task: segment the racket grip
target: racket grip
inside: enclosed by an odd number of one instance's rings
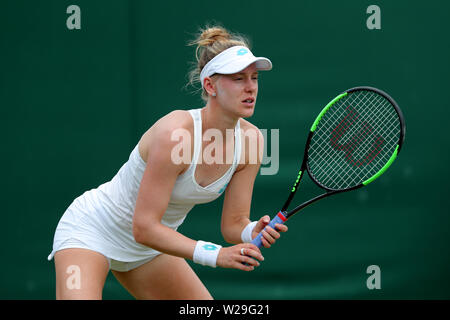
[[[281,211],[270,221],[271,222],[267,225],[275,229],[275,224],[279,223],[280,224],[284,224],[287,219]],[[263,247],[261,239],[262,237],[262,232],[260,232],[252,241],[251,243],[255,245],[259,248]]]

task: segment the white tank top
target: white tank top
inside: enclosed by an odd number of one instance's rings
[[[77,221],[89,229],[95,228],[95,237],[92,241],[101,243],[103,252],[110,258],[121,261],[134,261],[142,259],[155,253],[155,250],[135,242],[132,230],[132,221],[138,192],[146,164],[139,154],[138,144],[130,154],[129,160],[120,169],[112,180],[86,192],[75,200],[68,209],[72,215],[77,215]],[[181,225],[189,211],[197,204],[205,203],[215,200],[222,194],[239,164],[241,153],[241,138],[239,120],[234,131],[235,145],[233,163],[224,175],[204,188],[195,181],[195,171],[202,148],[202,128],[201,109],[189,110],[194,122],[194,154],[190,165],[187,171],[177,177],[167,209],[162,218],[161,223],[175,230]]]

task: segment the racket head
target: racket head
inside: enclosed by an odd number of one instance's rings
[[[344,191],[358,188],[370,183],[381,175],[392,164],[402,147],[404,140],[406,128],[404,118],[400,108],[393,98],[383,91],[372,87],[361,86],[349,89],[339,95],[327,104],[312,125],[305,149],[305,164],[308,174],[315,183],[328,191]]]

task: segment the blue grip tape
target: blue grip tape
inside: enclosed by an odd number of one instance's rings
[[[280,224],[284,224],[287,219],[284,216],[280,211],[270,222],[268,225],[274,229],[275,229],[275,224],[279,223]],[[251,243],[255,245],[259,248],[263,247],[261,239],[262,235],[262,232],[260,232],[252,241]]]

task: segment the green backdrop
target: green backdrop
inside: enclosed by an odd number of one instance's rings
[[[251,121],[260,128],[280,130],[280,168],[276,175],[259,175],[256,180],[251,214],[254,220],[265,214],[274,215],[284,201],[298,169],[307,132],[315,116],[334,95],[353,86],[368,85],[387,91],[395,98],[405,114],[407,129],[405,145],[398,159],[386,174],[367,188],[319,202],[288,222],[290,229],[272,249],[264,250],[265,260],[261,267],[250,273],[218,268],[214,269],[191,264],[216,299],[450,299],[449,206],[446,183],[449,178],[449,136],[444,118],[450,115],[448,98],[450,44],[448,18],[450,4],[446,1],[369,1],[357,0],[335,1],[178,1],[44,0],[40,1],[2,0],[0,4],[0,105],[2,124],[2,216],[3,220],[0,295],[1,299],[54,299],[54,264],[46,259],[51,249],[54,230],[61,215],[76,196],[110,179],[126,160],[139,138],[157,119],[174,109],[189,109],[203,106],[200,96],[185,88],[190,63],[194,58],[194,48],[185,46],[201,25],[215,20],[232,30],[249,36],[254,54],[270,57],[274,66],[273,71],[261,73],[257,109]],[[195,207],[179,230],[190,237],[224,244],[220,231],[220,213],[223,197],[212,203]],[[111,274],[103,291],[105,299],[131,299]],[[368,5],[377,4],[381,10],[381,29],[369,30],[366,25]],[[68,30],[66,9],[73,3],[81,8],[81,29]],[[380,266],[381,289],[369,290],[366,284],[370,264]],[[314,192],[311,184],[304,184],[296,199],[305,199]]]

